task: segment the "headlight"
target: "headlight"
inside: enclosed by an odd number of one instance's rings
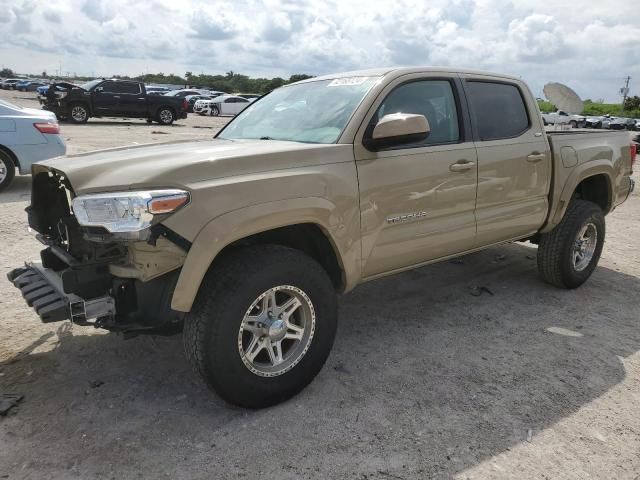
[[[152,226],[154,215],[172,213],[189,203],[190,196],[187,191],[177,190],[161,190],[139,191],[82,195],[73,199],[72,208],[79,224],[88,227],[102,227],[112,233],[133,232],[140,232]]]

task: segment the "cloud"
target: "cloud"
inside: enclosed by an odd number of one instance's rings
[[[43,17],[48,21],[52,23],[56,23],[58,24],[62,22],[62,17],[60,13],[52,10],[45,10],[43,13]]]
[[[635,3],[610,0],[586,3],[576,8],[576,3],[547,0],[388,0],[322,0],[229,0],[213,4],[199,0],[132,2],[124,0],[52,0],[42,3],[31,0],[0,0],[0,30],[6,33],[0,46],[0,56],[4,63],[21,72],[55,69],[61,60],[69,70],[87,74],[139,74],[143,70],[183,73],[187,71],[221,73],[231,70],[254,76],[288,76],[294,73],[325,74],[333,71],[399,64],[432,64],[484,69],[517,75],[528,81],[537,95],[547,81],[558,81],[569,84],[585,97],[616,100],[622,77],[632,75],[631,94],[640,93],[640,50],[635,46],[640,35]],[[34,65],[34,54],[47,54],[39,57],[39,63]]]

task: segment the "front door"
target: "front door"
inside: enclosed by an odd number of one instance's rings
[[[402,76],[385,89],[358,133],[354,144],[360,191],[363,262],[363,277],[371,277],[391,271],[409,267],[468,250],[473,247],[476,232],[475,209],[477,181],[477,157],[459,90],[460,83],[457,77],[427,76],[422,74]],[[430,125],[430,133],[426,140],[398,146],[375,152],[367,150],[361,141],[370,136],[377,121],[385,115],[399,112],[425,115]]]

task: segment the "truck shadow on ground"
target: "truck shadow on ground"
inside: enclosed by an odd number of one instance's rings
[[[47,469],[52,477],[63,476],[71,464],[84,479],[117,473],[120,478],[142,471],[149,477],[209,478],[215,470],[220,478],[262,474],[262,478],[427,478],[453,475],[525,441],[529,430],[534,435],[574,413],[621,382],[626,375],[621,359],[637,352],[640,346],[639,305],[627,303],[629,292],[640,292],[639,279],[601,266],[587,284],[574,291],[557,290],[538,281],[535,271],[535,249],[515,243],[366,284],[340,300],[340,325],[333,353],[318,378],[301,395],[279,406],[257,412],[230,407],[209,392],[191,372],[182,355],[181,337],[140,337],[130,340],[65,324],[54,325],[36,343],[1,364],[0,390],[26,395],[22,405],[1,423],[0,438],[5,437],[0,464],[12,465],[5,474],[28,462],[31,469]],[[58,337],[53,350],[42,351],[53,333]]]
[[[177,123],[177,121],[170,125],[161,125],[154,121],[153,123],[149,123],[144,119],[109,118],[103,119],[89,119],[85,124],[75,124],[71,122],[65,121],[60,122],[63,128],[67,125],[79,126],[84,127],[124,126],[147,127],[171,127],[169,128],[178,127],[185,127],[185,124]]]

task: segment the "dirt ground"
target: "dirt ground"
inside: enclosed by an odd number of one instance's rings
[[[57,479],[204,479],[258,478],[272,479],[329,478],[380,479],[455,478],[640,479],[640,249],[640,198],[637,194],[607,218],[607,241],[600,265],[589,282],[575,291],[562,291],[539,282],[536,274],[535,249],[529,244],[512,244],[365,284],[340,300],[340,324],[333,352],[321,374],[305,391],[287,403],[258,412],[231,408],[206,389],[188,367],[182,352],[181,337],[139,337],[130,339],[67,323],[42,324],[4,277],[6,271],[38,255],[39,244],[27,231],[24,209],[28,204],[30,177],[19,177],[8,191],[0,195],[0,393],[24,394],[24,400],[0,421],[0,478]],[[71,152],[189,137],[208,139],[225,120],[192,116],[173,127],[148,126],[144,121],[91,120],[84,126],[61,126]],[[0,91],[0,97],[32,106],[31,95]],[[482,285],[491,292],[473,296]]]

